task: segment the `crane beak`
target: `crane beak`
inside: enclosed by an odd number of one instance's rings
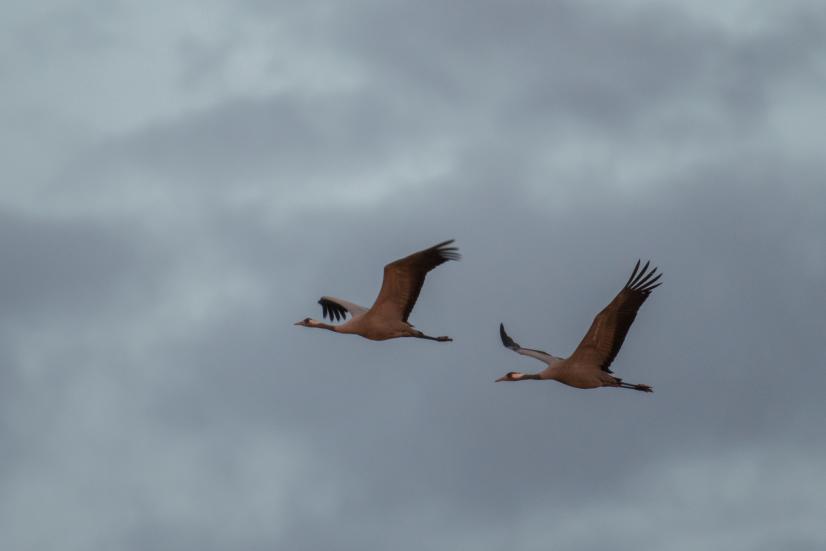
[[[503,376],[495,380],[495,382],[497,382],[508,381],[507,376]]]

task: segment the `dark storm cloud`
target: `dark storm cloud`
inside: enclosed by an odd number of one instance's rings
[[[736,30],[675,8],[607,8],[585,3],[452,3],[448,5],[396,2],[284,9],[253,3],[231,23],[255,19],[296,53],[325,51],[332,71],[337,60],[359,71],[350,88],[304,91],[298,82],[270,94],[223,95],[207,105],[105,137],[57,171],[49,196],[84,222],[3,213],[0,249],[13,266],[0,276],[4,304],[3,439],[16,449],[3,469],[0,531],[11,548],[52,548],[57,533],[66,548],[189,549],[546,549],[550,544],[573,549],[670,549],[817,545],[824,488],[818,478],[823,352],[826,194],[822,185],[823,161],[782,141],[772,124],[787,115],[786,92],[816,89],[823,20],[790,3],[755,30]],[[613,297],[638,257],[651,258],[665,273],[664,284],[644,306],[614,367],[621,377],[655,386],[652,397],[604,389],[586,393],[552,383],[493,384],[503,372],[542,367],[501,347],[496,326],[502,321],[521,343],[565,356],[575,348],[596,313]],[[454,336],[454,344],[402,341],[376,343],[292,326],[300,317],[321,317],[317,297],[326,293],[369,306],[379,289],[384,263],[453,236],[465,257],[432,272],[410,320],[425,331]],[[18,319],[37,320],[40,332],[18,341]],[[209,54],[224,67],[232,57],[218,46]],[[363,183],[379,174],[388,189],[379,191]],[[180,69],[205,81],[204,65]]]

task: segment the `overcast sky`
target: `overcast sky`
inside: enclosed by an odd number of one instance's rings
[[[826,12],[819,1],[355,1],[351,2],[16,0],[0,7],[0,548],[20,551],[427,550],[812,551],[826,547],[826,446],[824,439],[826,368]],[[539,370],[543,365],[502,348],[497,335],[501,321],[519,343],[567,357],[639,259],[650,258],[666,275],[643,307],[613,367],[627,381],[654,385],[654,395],[615,389],[581,391],[551,382],[493,384],[504,372]],[[369,305],[379,290],[383,264],[452,237],[465,257],[432,271],[410,320],[428,334],[454,336],[454,343],[406,340],[379,342],[292,326],[305,316],[322,317],[316,300],[325,293]]]

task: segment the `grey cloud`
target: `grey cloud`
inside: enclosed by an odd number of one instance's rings
[[[497,106],[492,114],[504,128],[526,125],[558,126],[562,122],[595,125],[603,131],[633,128],[637,118],[662,103],[703,96],[731,115],[743,112],[742,118],[759,114],[765,106],[765,97],[781,81],[798,76],[812,68],[825,44],[819,32],[823,19],[806,12],[780,15],[766,32],[734,37],[721,28],[675,8],[652,9],[648,6],[625,11],[607,7],[597,13],[585,4],[528,2],[519,11],[498,2],[473,2],[472,6],[452,4],[448,8],[423,10],[408,3],[385,3],[348,20],[346,39],[376,70],[377,81],[414,93],[429,91],[463,110],[468,105]]]
[[[38,431],[47,425],[60,401],[62,386],[78,374],[70,365],[45,377],[41,359],[79,348],[88,335],[72,340],[97,323],[116,323],[133,307],[150,297],[155,280],[142,263],[159,257],[152,254],[130,234],[128,226],[87,220],[57,219],[3,210],[0,214],[0,254],[4,262],[0,274],[0,300],[3,306],[0,316],[0,344],[3,350],[0,371],[0,406],[4,447],[3,474],[9,476],[17,466],[31,461]],[[104,338],[99,344],[102,350],[108,345]]]
[[[223,191],[253,190],[287,197],[300,189],[325,190],[353,186],[348,179],[368,178],[400,158],[412,164],[428,150],[478,156],[486,171],[499,170],[503,160],[511,165],[538,162],[576,140],[588,139],[622,154],[623,148],[658,148],[671,156],[706,146],[705,154],[752,139],[763,129],[776,93],[793,84],[816,86],[813,68],[823,44],[814,18],[780,17],[766,32],[740,37],[671,9],[622,13],[609,10],[597,15],[578,4],[530,4],[515,12],[492,2],[471,9],[419,10],[409,5],[363,6],[343,15],[335,36],[341,43],[335,54],[342,60],[357,60],[370,78],[354,90],[306,94],[287,92],[256,98],[234,98],[122,136],[89,151],[89,159],[76,164],[74,178],[81,189],[117,189],[119,181],[162,179],[164,188],[213,186]],[[421,66],[444,73],[431,90],[421,87],[429,79],[417,73],[412,59],[420,59]],[[635,137],[613,145],[618,135]],[[107,158],[102,165],[91,158]],[[494,31],[500,40],[488,40]],[[513,158],[487,159],[510,154]]]
[[[108,159],[102,167],[88,162],[77,166],[81,188],[117,185],[117,176],[135,172],[169,178],[173,187],[189,187],[216,186],[227,190],[267,186],[276,194],[286,194],[291,187],[297,192],[308,187],[348,185],[341,182],[341,175],[368,174],[377,159],[395,155],[400,146],[399,136],[421,135],[420,124],[383,97],[366,93],[345,96],[309,97],[287,94],[260,99],[233,99],[214,108],[167,123],[150,127],[93,149],[89,155]]]
[[[0,300],[2,300],[4,321],[18,326],[32,322],[35,315],[83,317],[128,290],[129,280],[136,284],[144,273],[140,263],[146,259],[148,252],[143,245],[137,242],[128,227],[112,223],[99,223],[83,220],[62,220],[23,215],[7,210],[0,213],[0,253],[5,268],[0,273]]]

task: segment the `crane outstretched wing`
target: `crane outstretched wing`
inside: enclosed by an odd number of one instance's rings
[[[504,346],[519,354],[535,358],[547,364],[550,364],[551,360],[559,359],[543,351],[534,349],[523,348],[510,337],[506,332],[502,323],[500,323],[500,337]]]
[[[658,271],[656,267],[648,271],[650,260],[640,269],[639,259],[631,275],[623,288],[609,304],[595,317],[589,330],[570,358],[571,362],[591,363],[597,365],[604,371],[612,373],[609,367],[619,351],[639,309],[652,291],[662,283],[657,283],[663,273],[653,276]]]
[[[358,317],[366,312],[368,308],[337,298],[328,296],[324,296],[317,302],[322,306],[323,318],[326,317],[331,321],[337,321],[345,319],[348,312],[353,317]]]
[[[458,260],[461,258],[457,247],[448,246],[455,240],[449,240],[390,263],[385,266],[382,287],[373,305],[370,310],[379,316],[389,319],[400,319],[406,322],[415,304],[425,280],[427,273],[436,267],[449,260]]]

